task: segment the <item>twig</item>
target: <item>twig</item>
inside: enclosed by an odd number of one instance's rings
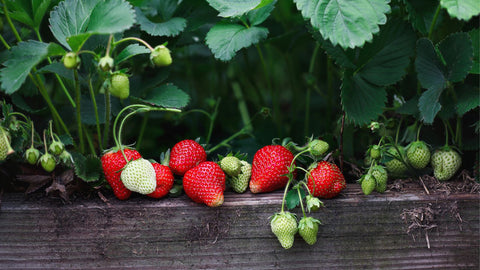
[[[425,191],[429,196],[430,194],[430,193],[428,189],[423,181],[423,180],[420,176],[419,179],[420,180]]]

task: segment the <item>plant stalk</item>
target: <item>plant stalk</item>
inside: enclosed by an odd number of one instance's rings
[[[82,128],[81,115],[81,104],[80,106],[81,97],[80,84],[79,79],[78,72],[75,68],[74,70],[75,90],[76,113],[76,118],[78,131],[79,141],[79,151],[80,153],[84,153],[84,140]]]
[[[100,152],[103,152],[102,136],[101,131],[99,118],[98,109],[94,92],[91,79],[90,77],[89,82],[89,90],[92,101],[94,108],[95,117],[96,121],[96,125],[98,141]]]

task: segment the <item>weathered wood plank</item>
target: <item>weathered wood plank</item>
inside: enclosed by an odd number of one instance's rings
[[[313,246],[308,246],[298,235],[293,248],[284,251],[270,231],[268,217],[280,209],[282,192],[277,192],[259,195],[226,193],[224,206],[213,209],[194,203],[184,196],[178,198],[157,200],[137,196],[127,201],[119,201],[112,197],[107,205],[99,199],[78,200],[71,204],[63,205],[46,201],[33,201],[17,194],[3,194],[0,212],[0,269],[82,269],[89,268],[128,269],[249,269],[479,269],[480,241],[479,194],[425,195],[419,187],[404,191],[363,196],[357,185],[351,185],[339,198],[325,201],[326,208],[312,215],[322,220],[318,242]],[[406,233],[408,225],[401,216],[406,210],[417,209],[423,207],[435,210],[435,218],[431,224],[437,226],[428,231],[428,249],[425,233],[420,233],[415,239]]]

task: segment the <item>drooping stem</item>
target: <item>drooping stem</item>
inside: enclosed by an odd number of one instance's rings
[[[152,52],[154,51],[154,48],[149,44],[145,41],[139,38],[133,37],[126,37],[128,38],[124,38],[116,42],[113,42],[114,47],[115,46],[123,42],[128,41],[137,41],[143,44]]]
[[[79,80],[78,71],[74,69],[75,91],[76,112],[76,117],[77,125],[79,140],[79,151],[80,153],[84,153],[84,140],[82,128],[81,115],[81,104],[80,106],[81,97],[80,84]]]
[[[441,6],[440,3],[439,3],[436,10],[433,18],[429,29],[428,38],[431,39],[436,22],[438,18],[439,14],[441,10]]]
[[[305,218],[307,217],[305,211],[303,203],[303,199],[301,195],[300,188],[298,188],[297,191],[299,198],[301,208],[303,215],[304,219]]]
[[[89,80],[89,90],[93,105],[94,109],[95,116],[96,122],[96,126],[98,141],[100,152],[103,152],[102,137],[99,118],[98,109],[94,92],[91,78]]]
[[[144,135],[148,121],[149,117],[149,112],[146,112],[142,120],[142,122],[140,128],[139,134],[137,140],[136,146],[137,150],[141,148],[141,143],[142,145]]]
[[[420,123],[420,127],[419,125],[416,136],[416,140],[419,141],[420,139],[420,132],[423,125],[423,123]]]

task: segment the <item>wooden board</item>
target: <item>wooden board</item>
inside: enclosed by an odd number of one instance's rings
[[[4,194],[1,199],[0,220],[0,269],[90,269],[94,268],[111,269],[479,269],[480,241],[479,216],[480,194],[444,194],[426,195],[419,186],[399,192],[391,192],[366,196],[362,195],[358,185],[350,185],[339,198],[324,201],[326,207],[311,215],[323,221],[316,245],[309,246],[297,235],[294,245],[290,250],[283,250],[270,230],[269,218],[273,213],[280,210],[282,192],[257,195],[249,193],[242,194],[226,193],[224,206],[213,209],[190,201],[186,196],[157,200],[139,196],[126,201],[120,201],[110,196],[107,204],[97,198],[86,200],[77,200],[70,204],[63,204],[43,199],[39,201],[27,198],[20,194]],[[424,219],[418,225],[428,227],[428,242],[423,228],[406,234],[411,222],[412,213],[424,214]]]

